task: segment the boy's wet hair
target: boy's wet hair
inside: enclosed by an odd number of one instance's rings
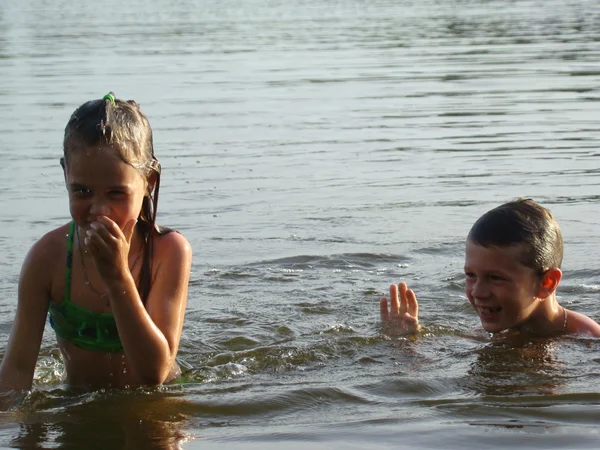
[[[540,274],[552,267],[561,268],[563,256],[563,239],[559,226],[550,210],[530,199],[519,198],[492,209],[479,218],[472,227],[466,240],[487,248],[496,247],[523,246],[520,261],[524,265],[533,269]]]
[[[135,168],[147,181],[153,172],[157,174],[153,192],[148,191],[144,197],[138,221],[144,240],[144,253],[139,282],[140,295],[144,303],[148,295],[151,283],[151,264],[153,249],[153,235],[163,233],[156,223],[156,217],[160,180],[161,167],[154,154],[152,130],[148,120],[135,101],[131,100],[127,101],[116,99],[112,92],[101,99],[88,101],[75,110],[65,128],[63,147],[64,156],[60,159],[63,168],[68,167],[70,157],[74,152],[92,149],[114,150],[121,160]]]

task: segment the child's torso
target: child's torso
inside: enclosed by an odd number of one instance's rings
[[[96,271],[93,261],[78,244],[76,235],[72,235],[72,227],[68,224],[58,230],[60,236],[65,236],[64,245],[60,245],[61,251],[57,254],[53,267],[49,319],[57,335],[58,344],[65,364],[67,383],[91,388],[112,387],[122,387],[137,383],[123,353],[116,325],[106,293],[106,288]],[[140,251],[131,249],[129,257],[130,265],[134,279],[138,278],[141,265]],[[70,277],[67,276],[70,262]],[[69,247],[72,253],[68,259]]]

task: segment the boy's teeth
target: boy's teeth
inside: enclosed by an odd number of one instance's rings
[[[480,307],[481,311],[485,313],[493,313],[498,312],[502,309],[499,307],[493,307],[495,308],[487,307]]]

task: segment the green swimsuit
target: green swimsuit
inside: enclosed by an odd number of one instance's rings
[[[97,313],[77,305],[70,300],[71,270],[73,255],[73,240],[76,223],[72,222],[69,233],[67,252],[66,275],[65,291],[63,300],[59,305],[51,300],[49,308],[49,321],[56,334],[62,338],[85,350],[107,352],[122,352],[122,346],[114,317],[111,313]]]

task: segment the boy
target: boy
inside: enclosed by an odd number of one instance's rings
[[[567,334],[582,334],[600,338],[600,325],[585,315],[568,310],[559,304],[556,297],[556,289],[562,277],[563,240],[559,226],[550,211],[530,199],[517,199],[490,210],[475,222],[467,236],[464,269],[466,277],[465,291],[467,298],[478,315],[485,330],[492,333],[513,329],[532,336],[553,336]],[[418,330],[418,304],[414,292],[403,283],[390,286],[390,308],[385,296],[380,303],[382,321],[386,327],[398,327],[408,333]]]

